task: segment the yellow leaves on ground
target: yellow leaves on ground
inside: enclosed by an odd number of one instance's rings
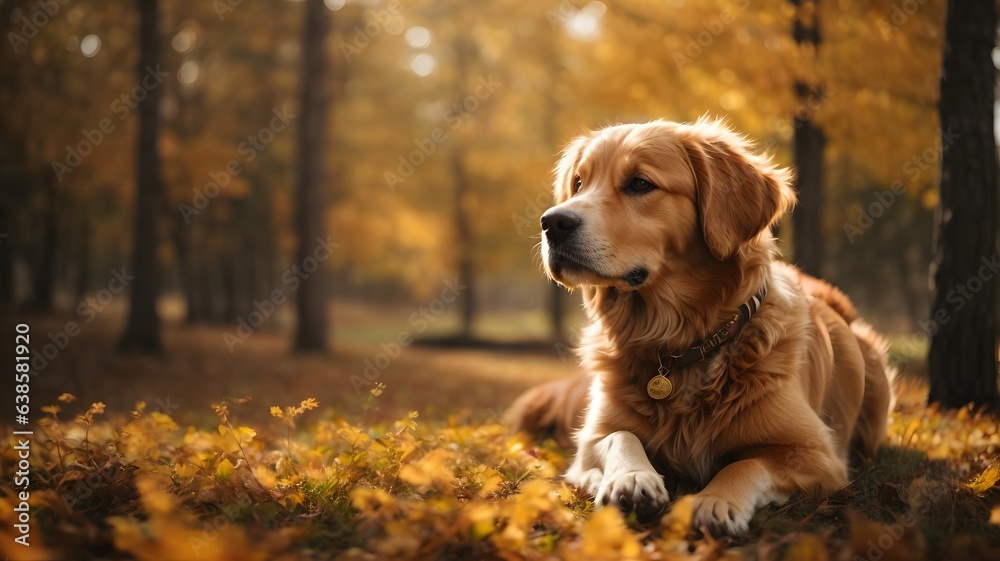
[[[142,503],[147,513],[151,515],[164,514],[169,513],[174,507],[174,500],[168,489],[172,486],[172,482],[169,477],[165,478],[160,476],[152,475],[145,475],[138,477],[135,483],[136,488],[140,495]]]
[[[439,431],[434,438],[415,438],[405,418],[395,424],[404,431],[373,440],[366,452],[368,468],[392,480],[391,469],[406,488],[393,495],[385,489],[359,487],[350,492],[351,505],[359,511],[364,522],[360,529],[374,552],[383,557],[404,558],[421,557],[413,551],[422,543],[421,551],[430,551],[447,541],[483,542],[496,551],[515,553],[527,549],[551,552],[558,535],[573,531],[576,520],[560,496],[575,502],[575,497],[564,484],[542,479],[527,479],[516,493],[512,493],[508,470],[529,475],[534,467],[545,463],[525,451],[510,454],[507,434],[490,426],[475,428],[453,426]],[[473,461],[465,447],[474,445],[476,455],[492,456],[498,467]],[[408,451],[396,454],[401,460],[396,464],[386,462],[386,454],[392,456],[392,449],[401,445]],[[341,439],[352,442],[358,442],[357,431],[340,428]],[[361,550],[351,550],[346,558],[363,557]]]
[[[87,411],[80,415],[76,419],[77,421],[88,425],[88,426],[93,424],[95,415],[103,414],[106,406],[103,402],[94,402]]]
[[[584,523],[582,533],[582,541],[580,552],[584,558],[593,559],[639,559],[642,551],[642,545],[635,536],[626,526],[620,512],[614,508],[605,508],[596,512],[592,518]]]
[[[256,436],[256,431],[248,427],[231,427],[224,425],[218,425],[218,432],[224,437],[231,437],[224,440],[232,445],[226,447],[226,451],[230,453],[241,451],[251,443]]]
[[[901,524],[885,525],[873,521],[853,512],[849,512],[851,525],[850,542],[849,546],[852,558],[871,559],[877,559],[881,561],[907,561],[925,558],[926,545],[922,533],[915,528],[915,521],[911,518],[905,518]]]
[[[129,517],[113,517],[108,520],[113,529],[113,538],[116,549],[129,553],[141,560],[180,559],[208,559],[219,560],[236,559],[262,560],[267,558],[264,551],[253,547],[243,532],[227,520],[214,520],[201,526],[193,516],[177,508],[173,497],[162,485],[162,481],[141,477],[135,482],[148,518],[144,521]]]
[[[690,530],[693,513],[693,499],[689,494],[678,499],[671,507],[670,511],[663,519],[663,535],[664,539],[675,541],[679,540],[683,540]]]
[[[985,492],[993,487],[1000,479],[1000,463],[995,463],[986,469],[971,482],[967,484],[967,487],[977,494]]]
[[[889,429],[888,442],[901,447],[919,450],[932,459],[953,460],[966,454],[971,450],[978,450],[993,457],[1000,452],[1000,428],[995,417],[983,412],[974,412],[965,407],[953,412],[942,411],[935,405],[925,407],[920,404],[912,404],[893,414]]]
[[[455,460],[455,454],[445,449],[434,449],[418,461],[404,465],[399,472],[399,477],[420,492],[425,492],[432,489],[442,492],[446,492],[453,489],[456,479],[450,466]]]
[[[506,551],[516,551],[526,546],[529,539],[529,533],[537,522],[542,521],[548,522],[558,528],[571,522],[566,516],[567,512],[560,501],[551,482],[543,479],[534,479],[523,484],[518,494],[511,498],[511,501],[504,503],[498,513],[506,522],[500,532],[491,536],[491,541],[500,549]]]
[[[470,528],[470,536],[475,540],[482,540],[493,534],[496,530],[497,505],[491,504],[474,504],[465,508],[465,514],[468,519]]]
[[[226,481],[230,479],[235,469],[235,465],[227,458],[223,458],[216,468],[215,473],[216,478],[221,481]]]
[[[782,561],[828,561],[829,557],[824,543],[819,536],[809,534],[805,534],[797,541],[792,544],[788,549]]]
[[[368,518],[383,518],[394,515],[398,513],[397,502],[395,498],[384,490],[376,488],[358,488],[351,491],[350,496],[352,505],[356,509],[364,516]]]
[[[481,484],[477,494],[481,497],[486,497],[500,490],[502,484],[504,480],[503,476],[493,468],[484,466],[478,466],[471,471],[472,476]]]
[[[361,428],[342,423],[340,427],[336,429],[336,435],[352,449],[359,448],[366,448],[371,439],[367,433],[363,432]]]
[[[419,412],[415,411],[410,411],[405,419],[401,419],[394,424],[397,430],[397,435],[407,430],[415,430],[417,426],[415,419],[419,416]]]
[[[879,556],[884,561],[922,555],[931,548],[924,542],[923,525],[962,501],[975,504],[975,523],[987,524],[983,505],[993,509],[988,522],[1000,526],[1000,510],[993,502],[1000,473],[997,461],[986,467],[996,433],[990,419],[972,411],[953,413],[916,409],[895,413],[889,439],[908,449],[962,458],[950,476],[928,471],[931,461],[917,464],[922,472],[886,483],[897,524],[874,522],[852,511],[885,522],[878,488],[856,489],[868,471],[852,483],[859,497],[878,495],[880,506],[865,511],[860,501],[842,507],[837,516],[850,515],[850,540],[830,526],[805,527],[834,503],[806,503],[806,515],[783,507],[762,518],[783,518],[783,526],[761,529],[755,520],[750,551],[733,541],[691,537],[692,497],[680,496],[661,521],[642,525],[611,507],[595,511],[592,502],[557,476],[566,469],[567,453],[549,442],[540,445],[493,422],[481,424],[456,421],[418,424],[415,411],[392,423],[363,426],[340,419],[316,419],[295,432],[290,422],[319,405],[307,399],[294,406],[269,408],[276,421],[252,427],[237,422],[233,405],[247,403],[229,398],[214,406],[221,422],[217,430],[180,429],[171,417],[138,404],[121,426],[95,416],[100,408],[60,402],[39,425],[40,440],[29,461],[49,478],[32,492],[31,507],[41,520],[59,521],[32,529],[40,548],[49,547],[54,557],[72,557],[71,543],[113,544],[115,555],[144,559],[315,559],[317,550],[342,559],[421,559],[434,557],[520,559],[735,559],[747,551],[768,552],[759,558],[797,561]],[[90,412],[93,424],[59,421],[60,407]],[[8,521],[9,499],[0,496],[0,521]],[[961,480],[969,471],[979,474],[963,487]],[[874,471],[897,469],[883,460]],[[964,450],[955,442],[969,439]]]
[[[152,459],[159,459],[166,451],[165,446],[171,434],[179,428],[172,418],[161,412],[155,411],[151,413],[135,418],[119,431],[118,440],[119,450],[129,462],[145,457]]]
[[[277,406],[271,406],[269,412],[274,417],[285,420],[290,427],[294,428],[294,419],[307,411],[317,408],[319,404],[317,400],[313,398],[308,398],[300,402],[299,406],[288,406],[283,409]]]

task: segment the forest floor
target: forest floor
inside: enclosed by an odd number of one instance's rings
[[[118,355],[112,350],[123,315],[110,311],[65,340],[59,336],[72,316],[18,318],[30,325],[35,353],[51,341],[65,343],[31,381],[29,547],[18,544],[21,489],[13,417],[0,419],[4,439],[0,464],[0,553],[11,559],[602,559],[774,559],[807,560],[1000,559],[1000,433],[996,417],[964,409],[946,412],[922,406],[926,388],[911,381],[892,419],[889,438],[872,468],[852,472],[851,484],[823,501],[794,496],[787,504],[762,509],[747,535],[720,539],[690,534],[688,501],[680,497],[664,520],[643,524],[612,509],[595,511],[592,503],[559,480],[571,451],[510,433],[498,423],[504,406],[530,385],[572,374],[577,365],[561,346],[537,354],[392,345],[400,333],[416,334],[406,317],[339,303],[335,317],[335,354],[293,357],[287,334],[261,330],[229,350],[224,337],[233,327],[168,325],[164,330],[165,354],[158,358]],[[491,337],[517,336],[531,331],[515,317],[500,320]],[[426,334],[447,332],[448,319]]]

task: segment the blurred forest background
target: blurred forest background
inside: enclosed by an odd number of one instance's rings
[[[358,374],[401,333],[472,340],[572,342],[581,319],[578,302],[543,279],[537,256],[538,217],[550,203],[550,171],[564,143],[587,129],[625,121],[693,120],[703,115],[721,116],[799,173],[803,205],[781,227],[785,257],[841,286],[875,325],[903,342],[896,350],[907,361],[926,353],[928,339],[918,323],[930,310],[929,279],[940,154],[951,141],[939,133],[937,109],[944,28],[944,0],[801,1],[795,0],[537,1],[379,0],[160,2],[153,38],[160,60],[145,76],[138,74],[140,13],[132,2],[0,2],[9,44],[0,50],[0,198],[0,300],[21,309],[87,318],[124,317],[125,297],[101,298],[123,267],[133,275],[139,111],[154,98],[163,200],[139,229],[154,233],[159,320],[222,352],[240,352],[269,336],[286,337],[295,331],[296,269],[312,254],[325,278],[311,299],[328,329],[319,346],[356,354],[345,370]],[[319,194],[301,200],[299,169],[310,146],[319,150]],[[310,87],[325,99],[325,111],[299,118]],[[324,29],[307,29],[305,11],[321,4]],[[240,321],[253,323],[255,310],[267,319],[249,338],[239,334]],[[304,44],[320,36],[323,57],[308,64]],[[313,213],[320,225],[303,237],[303,217]],[[276,290],[284,296],[270,314],[267,302]]]
[[[738,547],[761,559],[1000,559],[1000,475],[996,416],[978,406],[998,405],[996,309],[998,173],[994,115],[998,65],[996,0],[301,0],[0,0],[0,324],[0,355],[18,366],[4,426],[34,430],[29,463],[18,431],[0,453],[0,553],[33,558],[352,558],[734,558]],[[545,280],[537,252],[540,214],[551,204],[551,171],[563,146],[585,130],[627,121],[692,121],[706,115],[723,118],[797,173],[798,208],[779,225],[785,258],[845,289],[866,319],[892,339],[892,360],[909,374],[877,462],[828,500],[796,499],[758,514],[750,537],[688,541],[690,502],[675,501],[676,523],[640,527],[552,479],[565,470],[568,451],[497,426],[506,406],[529,386],[578,371],[572,348],[584,319],[578,297]]]

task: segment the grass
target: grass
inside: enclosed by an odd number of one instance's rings
[[[644,525],[611,509],[595,511],[590,501],[559,480],[570,453],[553,444],[510,433],[496,422],[502,407],[527,386],[571,373],[576,366],[557,357],[407,348],[358,396],[346,379],[379,352],[384,335],[401,329],[393,318],[347,310],[339,321],[365,316],[367,339],[340,343],[335,357],[289,357],[284,335],[262,331],[231,356],[221,342],[221,328],[167,327],[168,357],[158,361],[110,353],[119,319],[111,316],[87,328],[35,381],[32,389],[31,548],[15,545],[13,476],[17,463],[10,436],[0,458],[0,553],[14,559],[481,559],[880,559],[1000,559],[999,435],[996,417],[968,410],[942,411],[922,405],[924,387],[911,383],[892,419],[889,437],[871,468],[853,471],[850,485],[823,501],[794,496],[787,504],[761,509],[749,535],[718,540],[692,535],[686,526],[689,504],[678,497],[664,520]],[[43,334],[65,318],[35,318],[32,333]],[[531,320],[505,319],[523,329]]]

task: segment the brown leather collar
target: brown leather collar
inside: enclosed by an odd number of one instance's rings
[[[665,366],[667,371],[682,367],[711,357],[726,343],[734,338],[758,311],[767,293],[767,283],[765,282],[757,293],[749,300],[740,306],[733,318],[707,339],[690,347],[680,354],[667,354],[666,362],[662,360],[658,351],[658,357],[661,361],[661,368]]]

